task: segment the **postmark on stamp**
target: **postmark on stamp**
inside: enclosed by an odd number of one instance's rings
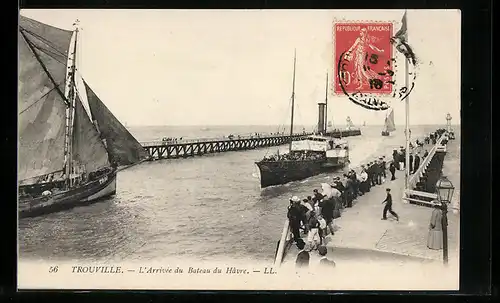
[[[403,19],[403,27],[394,35],[394,22],[334,22],[334,39],[335,77],[334,90],[336,94],[344,94],[354,103],[370,110],[385,110],[390,108],[391,101],[395,99],[404,100],[413,89],[416,75],[414,67],[415,63],[415,57],[409,46],[405,43],[404,34],[406,34],[406,23]],[[398,68],[396,53],[402,53],[413,66],[409,68]],[[402,75],[397,75],[399,69],[410,75],[411,82],[400,80]]]

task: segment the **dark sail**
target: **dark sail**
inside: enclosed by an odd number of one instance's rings
[[[67,55],[72,35],[70,31],[61,30],[27,18],[20,16],[20,20],[18,36],[18,68],[19,72],[18,79],[18,131],[19,137],[18,160],[18,180],[24,180],[62,170],[64,165],[64,146],[66,109],[65,98],[61,95],[64,91]]]
[[[118,165],[129,165],[141,161],[147,157],[147,153],[140,144],[110,111],[93,91],[84,80],[89,106],[91,111],[92,118],[97,121],[98,127],[101,133],[102,138],[106,139],[107,149],[113,161],[117,161]]]
[[[109,166],[108,155],[105,147],[98,133],[87,114],[78,96],[75,103],[74,126],[72,145],[72,152],[73,158],[77,167],[83,166],[86,172],[92,172],[104,167]]]

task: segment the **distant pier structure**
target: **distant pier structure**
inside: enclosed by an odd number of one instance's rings
[[[271,135],[231,136],[220,138],[188,139],[173,141],[161,141],[141,142],[142,147],[147,151],[149,156],[148,160],[151,161],[162,159],[168,159],[185,158],[204,155],[205,154],[249,150],[253,149],[283,145],[293,141],[304,140],[306,137],[315,134],[310,132],[306,132],[298,134],[291,135],[275,134]],[[353,130],[335,130],[326,134],[336,138],[362,135],[358,129]]]

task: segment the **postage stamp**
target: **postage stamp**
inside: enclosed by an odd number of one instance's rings
[[[414,86],[416,74],[414,67],[416,58],[404,38],[406,31],[406,22],[404,18],[400,29],[394,34],[395,23],[390,21],[384,22],[361,22],[357,21],[351,22],[334,22],[333,29],[334,57],[335,71],[334,93],[339,94],[345,94],[353,102],[365,108],[373,110],[385,110],[389,108],[392,99],[403,100],[409,95]],[[403,54],[412,66],[398,69],[403,71],[399,76],[411,75],[411,83],[407,80],[397,80],[398,64],[396,57],[398,53]]]
[[[391,94],[393,86],[393,63],[392,48],[390,40],[393,34],[393,24],[389,22],[379,23],[369,22],[371,23],[338,23],[334,25],[335,45],[335,56],[337,62],[341,62],[339,72],[339,77],[335,84],[335,93],[347,93],[351,94],[357,92],[366,93]]]

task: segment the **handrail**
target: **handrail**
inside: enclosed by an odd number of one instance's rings
[[[289,220],[287,219],[286,218],[283,228],[277,252],[275,258],[274,264],[277,268],[278,267],[280,266],[283,260],[285,248],[287,245],[286,240],[290,230]]]
[[[409,188],[407,189],[411,190],[414,189],[419,180],[424,174],[439,146],[441,146],[441,143],[445,137],[445,133],[441,135],[441,136],[434,146],[431,149],[429,153],[415,173],[410,177],[409,184]]]

